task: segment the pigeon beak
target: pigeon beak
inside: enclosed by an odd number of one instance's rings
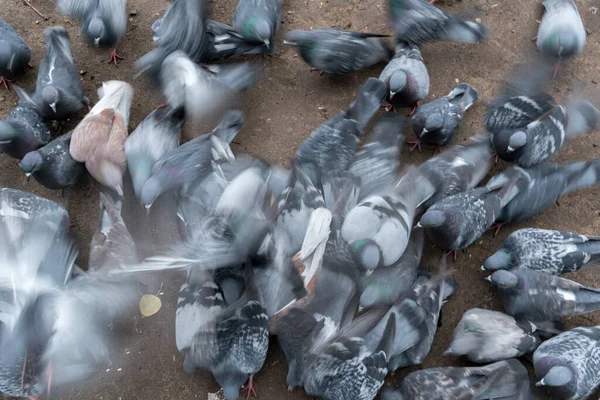
[[[269,39],[265,39],[264,42],[265,46],[269,47],[270,45],[270,41]]]
[[[55,114],[56,112],[56,103],[52,103],[49,105],[51,109],[52,109]]]
[[[31,175],[31,173],[25,173],[26,177],[29,179]]]
[[[153,204],[147,204],[149,205],[145,205],[145,208],[148,215],[150,214],[150,209],[152,205]]]
[[[485,271],[486,269],[484,265],[483,264],[480,268],[481,271]]]
[[[118,195],[121,197],[123,196],[123,191],[121,186],[119,185],[115,187],[115,189]]]
[[[416,228],[422,228],[422,226],[420,222],[419,222],[413,227]]]
[[[483,279],[490,282],[492,282],[492,280],[491,276],[492,275],[488,276],[485,278]]]
[[[534,385],[536,386],[544,386],[545,384],[544,379],[541,380]]]
[[[453,355],[453,353],[451,349],[450,348],[446,350],[446,351],[442,354],[446,356],[449,355]]]
[[[284,40],[283,43],[284,45],[297,46],[297,43],[295,42]]]
[[[8,144],[12,142],[12,140],[7,140],[3,141],[0,141],[0,144]]]
[[[392,99],[397,92],[393,91],[390,90],[389,94],[389,98]]]
[[[508,146],[507,151],[509,152],[513,152],[516,150],[510,146]]]
[[[99,38],[95,38],[94,41],[94,45],[97,49],[99,46],[99,42],[100,38],[98,37]]]

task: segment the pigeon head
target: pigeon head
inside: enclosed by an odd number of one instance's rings
[[[493,273],[490,277],[486,278],[492,282],[496,286],[501,289],[506,290],[517,289],[519,285],[519,280],[517,276],[513,273],[509,271],[504,270],[500,270]]]
[[[504,249],[497,250],[498,251],[488,258],[487,258],[482,267],[482,270],[501,270],[508,269],[512,266],[511,259],[512,259],[511,254],[508,250]]]
[[[99,46],[100,42],[105,37],[106,31],[105,25],[101,18],[93,18],[90,22],[87,29],[87,33],[88,37],[92,39],[95,46]]]
[[[29,177],[33,173],[39,171],[43,163],[41,155],[38,151],[33,151],[28,153],[27,153],[19,163],[18,165],[21,170]]]
[[[524,150],[524,147],[527,141],[527,136],[525,132],[521,131],[508,131],[504,130],[496,134],[491,135],[491,143],[494,150],[495,150],[499,157],[506,161],[515,161],[520,157]]]
[[[292,30],[288,32],[287,31],[284,43],[285,44],[298,47],[309,45],[313,42],[310,35],[307,31],[301,30]]]
[[[380,263],[381,259],[381,251],[378,244],[371,239],[364,239],[356,241],[351,244],[351,249],[356,261],[360,265],[365,269],[372,270],[378,267]]]
[[[442,114],[440,113],[434,113],[430,115],[426,118],[426,119],[423,133],[436,131],[442,128],[444,120]]]
[[[446,215],[443,211],[437,210],[428,210],[421,218],[419,225],[425,228],[433,228],[440,227],[446,220]]]
[[[144,185],[141,191],[141,201],[148,211],[152,205],[155,200],[163,193],[169,190],[174,188],[176,186],[175,181],[168,173],[163,173],[165,169],[163,169],[148,179]]]
[[[580,50],[580,48],[576,32],[570,28],[565,30],[557,30],[552,32],[542,43],[542,51],[549,56],[560,58],[565,58],[575,56]]]
[[[536,386],[547,386],[555,388],[564,388],[568,391],[568,387],[574,379],[574,375],[572,370],[568,367],[563,365],[557,365],[552,367],[540,381],[536,383]]]
[[[407,84],[407,76],[405,72],[400,70],[397,70],[392,73],[389,79],[388,85],[389,89],[390,95],[389,94],[390,99],[394,97],[395,94],[400,92],[404,89]]]
[[[5,61],[5,65],[0,65],[1,68],[4,69],[10,70],[10,65],[15,53],[13,49],[13,46],[7,41],[4,41],[0,42],[0,60]]]
[[[56,113],[56,107],[59,100],[59,91],[53,86],[45,86],[42,92],[42,99],[44,104],[48,106]]]
[[[234,369],[236,368],[234,367],[226,369],[228,370],[223,372],[223,374],[219,374],[215,375],[217,381],[223,388],[225,400],[237,400],[239,396],[239,393],[244,384],[248,381],[248,375]]]
[[[272,30],[270,25],[266,20],[262,19],[256,22],[255,27],[256,34],[258,38],[261,41],[267,46],[270,46],[270,42],[272,35]]]
[[[512,134],[509,139],[508,144],[507,150],[511,153],[523,147],[527,142],[527,136],[525,132],[521,131],[517,131]]]
[[[302,384],[299,371],[297,366],[298,360],[294,359],[289,362],[288,368],[288,373],[286,379],[287,386],[290,391],[297,387],[301,386]]]
[[[18,135],[18,130],[13,127],[9,122],[4,121],[0,121],[0,145],[9,144],[14,140],[15,140]]]
[[[479,344],[479,332],[473,331],[472,329],[473,328],[459,332],[460,336],[459,338],[456,332],[455,337],[449,347],[443,355],[466,355],[470,353],[474,350],[478,348]]]

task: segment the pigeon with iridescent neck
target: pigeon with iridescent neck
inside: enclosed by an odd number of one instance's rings
[[[284,0],[239,0],[238,4],[233,17],[233,28],[242,35],[245,39],[251,43],[263,44],[269,50],[269,54],[273,54],[276,49],[275,41],[274,39],[281,22],[282,4]]]

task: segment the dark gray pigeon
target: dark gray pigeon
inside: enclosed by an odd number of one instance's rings
[[[37,149],[47,144],[51,139],[51,133],[39,109],[32,98],[20,87],[13,85],[16,92],[19,97],[19,104],[10,113],[6,119],[0,121],[0,150],[4,153],[14,158],[21,159],[28,153]]]
[[[448,367],[424,369],[410,373],[401,383],[397,391],[387,389],[380,396],[380,400],[436,400],[459,399],[501,400],[518,399],[531,399],[527,369],[516,359],[506,360],[481,367]]]
[[[521,221],[538,214],[553,204],[563,195],[575,190],[592,186],[600,182],[600,160],[594,160],[563,164],[545,163],[531,168],[523,169],[519,167],[510,168],[493,177],[488,181],[487,186],[491,188],[498,187],[515,177],[519,176],[517,183],[519,194],[505,206],[496,221],[501,223]]]
[[[85,96],[79,73],[73,62],[68,32],[63,27],[51,27],[44,30],[44,40],[46,47],[46,54],[40,65],[34,94],[32,96],[45,118],[52,120],[63,120],[67,119],[84,107],[89,107],[89,100]]]
[[[28,46],[21,36],[5,21],[0,18],[0,85],[4,85],[7,90],[9,81],[23,74],[27,71],[28,64],[31,58],[31,52]]]
[[[62,189],[73,186],[80,178],[85,170],[85,164],[75,161],[71,156],[69,152],[70,141],[73,131],[67,133],[54,139],[44,146],[25,155],[19,163],[19,167],[28,177],[33,176],[36,181],[47,188],[54,190]]]
[[[166,108],[153,110],[128,137],[124,146],[129,172],[131,176],[135,193],[138,198],[141,198],[142,190],[145,184],[152,175],[154,166],[159,159],[166,154],[179,146],[182,126],[184,122],[182,111],[176,111]]]
[[[397,41],[395,47],[395,54],[380,74],[379,79],[386,83],[387,89],[387,100],[390,105],[387,109],[398,108],[413,107],[413,110],[417,107],[419,102],[427,96],[429,92],[430,82],[428,71],[418,46],[401,41]]]
[[[186,192],[195,181],[203,180],[212,170],[212,161],[235,159],[228,145],[244,124],[243,114],[238,111],[231,111],[226,114],[221,122],[211,133],[199,136],[187,142],[183,145],[175,148],[163,155],[154,165],[152,169],[152,176],[146,181],[141,192],[141,201],[148,209],[159,195],[168,191]]]
[[[448,95],[434,100],[428,103],[421,105],[415,112],[411,118],[411,126],[417,138],[413,149],[418,146],[420,150],[421,143],[430,146],[435,146],[439,149],[452,141],[456,134],[462,121],[465,111],[469,108],[477,101],[479,96],[477,90],[471,85],[467,83],[456,84]]]
[[[500,312],[477,308],[473,308],[465,312],[454,331],[453,339],[444,355],[464,356],[472,362],[483,363],[489,363],[518,357],[533,352],[541,342],[537,327],[531,322],[518,322],[513,317]]]
[[[206,23],[206,38],[207,42],[203,52],[200,57],[200,62],[214,62],[221,61],[236,55],[247,54],[270,54],[269,48],[265,47],[263,43],[258,44],[247,40],[230,26],[207,18]]]
[[[423,0],[388,0],[391,25],[395,32],[398,40],[419,44],[424,41],[439,40],[446,40],[475,43],[484,40],[488,34],[488,28],[482,24],[463,20],[447,13]]]
[[[486,270],[513,269],[528,269],[552,275],[559,275],[566,273],[588,268],[600,264],[600,237],[581,235],[569,232],[531,228],[516,230],[506,238],[501,248],[484,262],[482,269]]]
[[[376,38],[386,37],[386,35],[381,35],[333,29],[317,29],[315,30],[293,30],[286,33],[286,39],[283,43],[299,48],[301,57],[316,70],[332,75],[340,75],[361,70],[381,62],[388,62],[392,57],[394,53],[384,42]]]
[[[420,180],[417,185],[419,192],[417,204],[422,205],[427,208],[449,196],[473,189],[487,174],[491,167],[491,159],[492,155],[488,138],[482,135],[478,135],[471,138],[466,144],[456,145],[425,161],[419,168]]]
[[[533,355],[533,361],[536,375],[539,380],[535,385],[545,387],[554,398],[567,399],[590,399],[600,384],[599,376],[600,370],[600,348],[598,344],[600,337],[600,326],[594,327],[580,327],[564,332],[540,345]]]
[[[385,96],[385,85],[377,79],[369,78],[366,83],[362,85],[357,94],[356,98],[347,109],[337,114],[312,132],[310,137],[305,140],[298,150],[296,156],[299,164],[308,175],[315,185],[320,185],[321,181],[320,176],[326,172],[339,171],[347,171],[353,160],[359,137],[374,114],[378,111]]]
[[[417,228],[412,230],[411,236],[408,244],[400,259],[395,263],[388,267],[380,267],[374,270],[370,275],[363,277],[361,281],[362,291],[360,299],[360,306],[364,308],[369,308],[380,305],[392,305],[401,297],[410,293],[417,276],[417,270],[419,266],[423,249],[424,235],[423,229]]]
[[[389,112],[378,119],[373,128],[373,132],[367,141],[356,154],[350,168],[350,172],[356,177],[360,179],[360,192],[359,194],[361,199],[371,195],[385,191],[398,177],[398,172],[400,164],[400,155],[405,136],[403,131],[404,127],[404,119],[400,116]]]
[[[600,289],[590,288],[569,280],[539,272],[521,269],[516,269],[511,271],[501,270],[495,272],[487,278],[497,289],[507,312],[518,320],[528,320],[534,322],[554,322],[564,317],[592,312],[600,309]]]
[[[491,189],[484,187],[477,188],[447,197],[430,207],[420,219],[419,226],[423,226],[430,239],[438,246],[443,249],[453,250],[456,258],[456,250],[464,249],[472,244],[478,239],[489,229],[500,214],[504,206],[518,194],[516,179],[505,183],[502,187]]]
[[[245,39],[251,43],[262,44],[268,49],[268,54],[273,54],[276,49],[274,38],[280,26],[283,0],[239,0],[238,4],[235,11],[232,24],[235,30],[241,34]]]
[[[100,46],[105,47],[114,48],[122,37],[125,35],[127,22],[126,0],[57,0],[57,5],[60,11],[64,14],[77,19],[81,21],[81,31],[85,38],[96,47]],[[110,60],[117,64],[117,60],[123,58],[117,54],[116,49],[112,51]]]

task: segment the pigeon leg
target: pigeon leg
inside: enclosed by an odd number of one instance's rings
[[[412,152],[417,148],[418,148],[420,153],[422,150],[420,140],[415,140],[417,141],[411,141],[406,143],[409,144],[413,145],[411,149],[410,148],[410,152]]]
[[[155,110],[156,110],[167,107],[168,106],[168,102],[163,102],[165,103],[160,104],[157,106],[156,106]]]
[[[494,236],[493,234],[494,238],[498,233],[504,224],[502,223],[497,223],[488,229],[490,230],[495,229]]]
[[[436,146],[433,152],[433,155],[437,155],[436,154],[441,152],[442,151],[442,147],[440,146]]]
[[[453,254],[453,261],[456,261],[457,257],[457,250],[452,250],[448,252],[447,251],[446,256],[447,256],[451,254]]]
[[[4,77],[0,77],[0,85],[4,85],[5,89],[9,90],[8,84],[12,82],[10,79]]]
[[[92,177],[90,175],[89,179],[89,183],[90,183],[87,194],[86,194],[85,198],[89,198],[91,195],[91,194],[95,188]]]
[[[411,116],[415,113],[416,110],[419,106],[419,102],[417,102],[413,107],[411,113],[408,115]]]
[[[248,391],[247,393],[246,400],[249,400],[252,393],[254,396],[254,397],[258,398],[258,397],[254,388],[253,383],[253,375],[250,375],[249,379],[247,383],[243,389]]]
[[[388,105],[382,105],[381,107],[385,108],[387,112],[389,112],[393,111],[394,113],[396,112],[396,108],[391,104],[386,104]]]
[[[553,78],[557,78],[556,77],[559,71],[560,65],[560,61],[557,61],[554,68]]]
[[[52,364],[53,363],[49,362],[47,368],[46,367],[46,372],[48,376],[47,392],[48,398],[50,397],[51,393],[52,377],[53,373]]]
[[[495,158],[495,164],[497,164],[499,160],[499,156],[497,152],[493,152],[492,154],[492,158]]]
[[[116,49],[113,49],[111,53],[110,59],[109,59],[108,63],[114,62],[114,65],[117,66],[118,60],[122,60],[124,58],[117,54]]]
[[[26,374],[27,359],[28,353],[26,349],[25,353],[21,379],[21,395],[23,392],[24,388],[25,372]]]
[[[531,41],[533,42],[537,40],[538,36],[539,35],[537,35],[533,37]]]

